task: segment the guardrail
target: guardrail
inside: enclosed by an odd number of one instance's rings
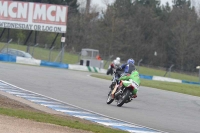
[[[60,63],[54,62],[50,62],[42,60],[32,59],[27,58],[19,57],[14,56],[5,54],[0,54],[0,61],[9,62],[13,62],[21,64],[35,65],[40,66],[54,67],[59,68],[68,69],[73,70],[86,71],[97,73],[101,73],[106,74],[106,71],[108,71],[104,69],[100,69],[97,67],[85,66],[69,64]],[[169,82],[183,83],[190,84],[200,85],[200,83],[199,82],[195,82],[183,80],[176,79],[164,77],[158,76],[144,75],[140,74],[140,78],[150,80],[162,81]]]

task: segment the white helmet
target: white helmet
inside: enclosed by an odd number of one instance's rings
[[[117,66],[121,65],[119,64],[121,63],[117,60],[114,60],[114,64]]]
[[[118,57],[115,59],[120,62],[120,58]]]

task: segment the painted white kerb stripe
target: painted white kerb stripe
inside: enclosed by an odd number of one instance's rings
[[[21,92],[18,92],[8,91],[6,92],[14,95],[22,95],[27,93],[23,92],[25,93]]]
[[[134,127],[139,127],[137,126],[132,125],[121,123],[114,123],[110,122],[112,123],[108,122],[99,122],[97,123],[102,124],[108,126],[121,126]]]
[[[71,107],[63,105],[50,104],[46,104],[42,103],[41,105],[51,108],[63,108],[72,109],[76,109],[73,107]]]
[[[34,96],[30,96],[24,95],[19,97],[30,99],[34,99],[43,100],[50,100],[47,98]]]
[[[94,117],[90,116],[86,116],[74,115],[76,117],[83,118],[81,119],[86,119],[99,120],[110,120],[112,119],[104,118]]]
[[[60,109],[54,109],[61,112],[70,113],[72,113],[77,114],[75,113],[80,114],[92,114],[88,112],[77,111],[73,111]]]
[[[135,133],[157,133],[159,132],[149,131],[141,131],[131,130],[127,130],[128,132]]]
[[[52,104],[60,104],[58,102],[48,101],[40,100],[36,100],[28,99],[33,102],[44,103],[46,103],[49,104],[47,103]]]

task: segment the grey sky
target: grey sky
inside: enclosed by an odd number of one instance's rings
[[[95,5],[99,7],[100,8],[106,8],[106,4],[109,4],[115,1],[116,0],[91,0],[91,5]],[[200,7],[198,5],[200,4],[200,0],[191,0],[192,4],[196,6],[194,7]],[[169,2],[170,5],[172,5],[172,0],[161,0],[161,4],[166,4],[166,2]],[[80,1],[81,5],[83,5],[84,6],[86,2],[86,0],[78,0],[79,3]]]
[[[91,5],[96,5],[100,8],[106,8],[106,4],[109,4],[114,2],[116,0],[91,0]],[[169,2],[170,6],[172,4],[172,0],[161,0],[161,4],[166,4],[164,3]],[[81,3],[81,5],[85,5],[86,0],[79,0],[77,1]]]

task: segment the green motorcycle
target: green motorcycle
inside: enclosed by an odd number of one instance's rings
[[[136,96],[138,89],[139,91],[140,81],[139,74],[136,70],[134,71],[129,75],[127,75],[120,77],[120,83],[117,88],[116,92],[114,94],[114,98],[112,97],[112,93],[113,89],[112,87],[110,91],[109,91],[107,100],[107,104],[111,104],[114,100],[117,102],[117,106],[120,107],[125,103],[128,103],[132,101],[132,98],[135,98],[135,95],[137,98],[137,94]]]

